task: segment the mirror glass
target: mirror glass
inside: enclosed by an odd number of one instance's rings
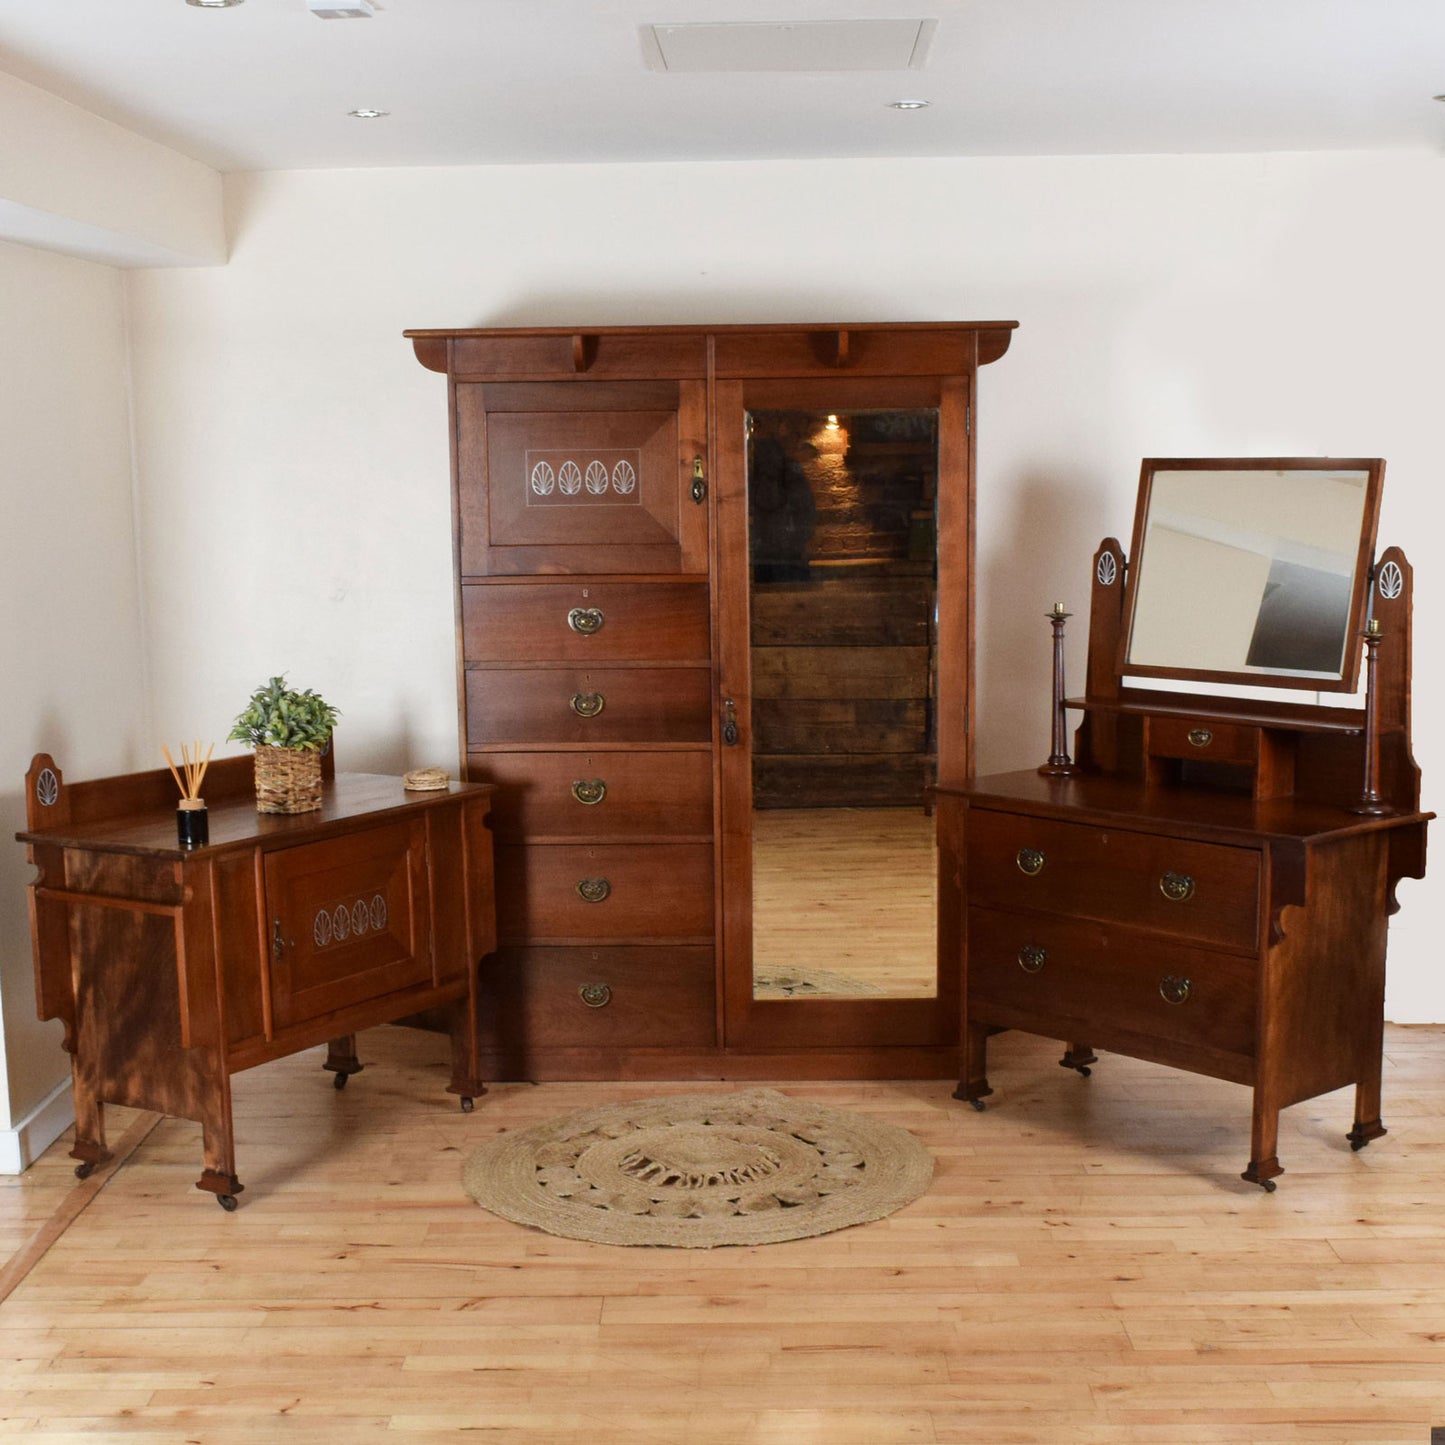
[[[1360,627],[1364,588],[1373,547],[1382,463],[1298,459],[1259,461],[1145,461],[1142,477],[1130,575],[1130,619],[1122,671],[1144,675],[1195,676],[1327,689],[1352,687],[1360,650],[1351,644]]]
[[[755,998],[932,997],[937,993],[935,828],[923,792],[935,765],[936,502],[939,416],[935,409],[879,410],[757,410],[749,413],[747,446],[751,596],[754,994]]]

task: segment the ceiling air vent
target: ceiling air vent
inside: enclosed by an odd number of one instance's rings
[[[651,69],[668,72],[818,72],[906,70],[922,68],[937,21],[930,19],[869,19],[790,23],[733,22],[647,25],[640,29],[645,58]]]

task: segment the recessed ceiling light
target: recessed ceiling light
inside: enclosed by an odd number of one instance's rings
[[[186,0],[187,4],[199,8],[227,8],[242,3],[244,0]]]
[[[901,99],[886,103],[889,108],[906,111],[917,110],[929,107],[931,102],[920,99]]]
[[[386,117],[391,113],[389,111],[372,108],[358,108],[348,112],[349,116],[362,119],[372,119]]]

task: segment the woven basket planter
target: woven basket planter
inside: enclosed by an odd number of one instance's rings
[[[322,800],[321,757],[320,751],[293,749],[260,745],[255,747],[255,782],[258,811],[264,813],[295,814],[320,809]]]

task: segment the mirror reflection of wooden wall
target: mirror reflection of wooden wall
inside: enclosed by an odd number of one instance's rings
[[[877,411],[754,411],[749,414],[748,478],[751,597],[754,847],[754,985],[757,998],[932,996],[936,991],[935,852],[925,790],[935,774],[937,412],[932,409]]]

